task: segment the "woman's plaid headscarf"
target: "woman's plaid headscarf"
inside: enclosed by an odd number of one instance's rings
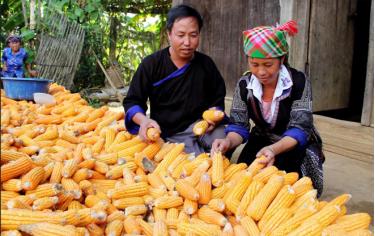
[[[243,32],[244,40],[244,51],[247,56],[255,58],[277,58],[288,54],[289,47],[286,38],[286,34],[291,36],[295,35],[298,31],[296,22],[292,20],[283,25],[277,27],[267,26],[262,26],[251,29]]]

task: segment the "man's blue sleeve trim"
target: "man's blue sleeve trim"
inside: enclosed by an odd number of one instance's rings
[[[230,124],[225,129],[225,134],[228,134],[230,132],[234,132],[238,134],[242,137],[243,141],[241,142],[243,143],[247,142],[248,139],[250,134],[249,133],[248,129],[242,126],[238,125]]]
[[[298,128],[294,127],[292,127],[284,132],[283,137],[288,136],[293,138],[297,140],[298,141],[299,147],[303,148],[304,147],[307,145],[307,136],[304,131]]]
[[[141,113],[145,114],[145,112],[139,105],[135,105],[131,107],[126,111],[125,120],[125,126],[128,132],[134,135],[138,133],[140,128],[132,119],[136,113],[140,112]]]

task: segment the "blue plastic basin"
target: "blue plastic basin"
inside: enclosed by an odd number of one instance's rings
[[[48,89],[50,84],[52,81],[51,80],[36,78],[22,78],[4,77],[0,77],[3,82],[4,89],[5,91],[6,97],[17,100],[33,100],[33,94],[36,93],[48,93]]]

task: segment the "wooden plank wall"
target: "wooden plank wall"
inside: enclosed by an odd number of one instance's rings
[[[247,69],[247,65],[246,58],[243,52],[242,32],[247,29],[260,25],[274,25],[279,21],[280,11],[280,7],[279,0],[233,0],[229,1],[225,0],[173,0],[173,5],[182,4],[187,4],[197,9],[202,15],[204,19],[204,25],[202,29],[200,46],[199,50],[208,55],[214,60],[225,80],[227,88],[227,96],[232,97],[237,82],[240,77]]]

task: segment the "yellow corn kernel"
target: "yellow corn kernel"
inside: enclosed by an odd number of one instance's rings
[[[243,198],[242,197],[246,191],[250,184],[252,180],[250,173],[246,172],[245,172],[241,179],[236,183],[232,189],[225,194],[224,199],[226,201],[231,198],[235,200],[239,201]],[[232,212],[235,213],[236,209],[231,209]],[[226,204],[228,205],[227,201]]]
[[[84,160],[78,164],[78,168],[82,168],[93,169],[95,165],[96,160],[94,159],[87,159],[85,160]]]
[[[208,204],[208,203],[211,199],[212,191],[211,187],[212,185],[210,176],[207,174],[203,174],[201,177],[199,182],[196,188],[199,194],[199,196],[198,203],[201,204]]]
[[[107,221],[107,222],[111,222],[115,220],[125,221],[124,220],[126,219],[125,215],[123,211],[116,210],[113,212],[109,215],[108,214]]]
[[[98,226],[98,225],[94,223],[90,223],[86,225],[87,230],[88,228],[89,234],[91,236],[101,236],[105,234],[104,229]]]
[[[14,161],[8,163],[1,166],[1,182],[7,181],[8,180],[19,176],[26,173],[27,173],[30,169],[31,171],[33,163],[30,157],[26,156],[22,157],[21,157]]]
[[[1,160],[2,163],[6,163],[12,161],[14,161],[20,158],[26,158],[30,157],[26,154],[22,152],[15,151],[9,150],[4,150],[2,149],[0,154]],[[3,143],[3,140],[2,141]]]
[[[184,166],[189,163],[190,163],[190,160],[188,159],[184,159],[181,163],[177,165],[171,173],[172,177],[176,179],[177,179],[181,178],[183,171]]]
[[[28,155],[33,155],[37,153],[40,149],[40,147],[38,146],[26,146],[28,147],[23,147],[18,149],[18,151],[24,153]]]
[[[259,170],[263,169],[266,166],[264,165],[266,164],[262,163],[259,162],[268,159],[264,156],[260,156],[262,157],[257,158],[248,166],[247,171],[254,177],[257,173],[258,175]]]
[[[275,198],[269,206],[259,222],[258,221],[258,226],[260,230],[264,230],[265,224],[270,221],[271,217],[275,216],[278,211],[279,213],[280,209],[282,209],[290,207],[290,205],[294,202],[295,198],[295,194],[293,189],[288,185],[284,185],[284,186],[276,196]],[[291,211],[291,213],[295,211],[289,210]]]
[[[168,173],[172,174],[175,168],[186,159],[189,155],[184,153],[184,152],[180,154],[179,154],[173,162],[169,165],[167,169]]]
[[[8,180],[2,183],[2,189],[6,191],[12,191],[17,192],[22,190],[23,189],[22,187],[22,183],[21,185],[22,181],[19,179],[12,179]]]
[[[27,209],[31,210],[31,209],[30,205],[26,204],[20,200],[16,198],[12,199],[10,199],[10,200],[6,202],[7,209]]]
[[[193,201],[197,201],[199,198],[199,193],[189,182],[184,179],[180,179],[176,181],[176,183],[175,187],[179,194],[185,198],[189,199]]]
[[[298,209],[307,202],[312,200],[311,199],[317,200],[317,190],[314,189],[307,192],[301,196],[295,199],[294,203],[290,206],[290,210],[291,208],[292,212],[296,212],[297,210]]]
[[[157,221],[154,223],[153,230],[153,235],[156,236],[168,236],[168,231],[166,223],[164,221],[160,220],[161,221]]]
[[[22,184],[22,188],[25,190],[31,190],[35,189],[42,180],[43,180],[45,173],[44,169],[41,167],[36,167],[32,169],[21,178]]]
[[[43,167],[45,172],[44,176],[41,182],[43,183],[47,181],[50,177],[54,168],[55,162],[56,161],[53,161],[51,162],[45,166]]]
[[[203,120],[202,120],[198,122],[193,126],[193,133],[198,136],[200,136],[206,133],[207,127],[208,129],[209,123],[207,121]]]
[[[153,159],[157,153],[158,153],[161,148],[161,144],[158,142],[153,142],[155,143],[150,143],[148,146],[143,149],[142,154],[145,156],[150,159]]]
[[[8,231],[3,231],[1,232],[1,236],[22,236],[22,234],[17,230],[6,230]],[[3,117],[0,118],[3,119]]]
[[[184,149],[185,145],[183,143],[179,143],[181,144],[178,144],[169,152],[165,155],[163,159],[154,170],[155,173],[159,173],[162,170],[166,170],[167,168],[177,157]]]
[[[101,154],[95,157],[97,160],[105,163],[109,165],[112,165],[117,163],[118,159],[118,154],[116,153],[104,153],[106,154]]]
[[[105,139],[103,138],[99,138],[98,140],[91,148],[93,154],[98,154],[102,151],[105,144]]]
[[[259,223],[258,222],[258,226],[262,233],[266,235],[270,235],[274,230],[284,222],[291,218],[292,217],[292,213],[289,209],[285,208],[280,208],[275,214],[270,217],[268,221],[264,222],[264,224],[261,228],[259,225]]]
[[[151,173],[147,175],[147,178],[150,185],[155,188],[161,188],[166,189],[166,187],[163,182],[159,174],[155,173]]]
[[[236,216],[239,219],[245,215],[246,211],[246,210],[249,205],[254,199],[255,197],[260,191],[264,186],[264,183],[262,182],[257,181],[253,181],[249,186],[246,191],[241,200],[239,205],[237,209]]]
[[[328,201],[328,205],[337,205],[341,207],[342,206],[348,202],[352,197],[352,195],[350,194],[343,194],[341,195],[340,195],[334,199],[329,202]]]
[[[63,189],[61,184],[51,183],[46,183],[48,184],[44,184],[38,185],[37,189],[26,191],[26,195],[33,194],[36,198],[49,197],[54,196],[61,192],[62,190]]]
[[[47,128],[46,132],[42,134],[39,135],[32,140],[36,141],[40,141],[51,140],[58,138],[59,135],[58,130],[56,126],[52,126],[48,128]]]
[[[212,184],[216,187],[220,187],[224,182],[224,173],[223,158],[221,154],[222,153],[214,153],[213,157],[212,158]]]
[[[283,185],[284,178],[281,176],[276,175],[272,177],[271,178],[267,183],[260,191],[253,201],[254,202],[251,202],[247,209],[247,214],[253,218],[254,220],[259,221],[265,212],[267,208],[272,201],[280,190]]]
[[[319,203],[318,201],[317,209],[320,210],[328,204],[328,202],[326,201],[320,201]]]
[[[68,206],[68,210],[77,210],[85,208],[84,204],[83,206],[79,201],[73,200],[75,201],[71,201]]]
[[[163,197],[156,198],[154,202],[155,207],[165,209],[169,208],[176,207],[183,205],[183,200],[181,197],[177,196],[161,196]]]
[[[213,110],[208,110],[204,111],[203,115],[202,116],[204,120],[209,121],[216,123],[221,121],[224,117],[224,112],[219,110],[211,109]]]
[[[165,220],[166,220],[166,218],[167,210],[165,209],[154,207],[153,210],[154,221]]]
[[[315,221],[319,223],[322,228],[323,226],[323,228],[335,221],[340,214],[341,209],[340,208],[338,205],[327,205],[327,206],[307,219],[306,220],[305,222],[311,222]]]
[[[366,229],[356,229],[358,230],[354,230],[347,233],[348,236],[372,236],[373,234],[370,230]]]
[[[253,177],[254,181],[259,181],[264,183],[268,183],[267,182],[273,174],[277,173],[278,171],[277,167],[273,166],[269,166],[259,171],[260,172]]]
[[[52,207],[59,202],[59,198],[55,196],[54,197],[50,197],[40,198],[34,201],[32,206],[33,210],[42,210],[47,209]]]

